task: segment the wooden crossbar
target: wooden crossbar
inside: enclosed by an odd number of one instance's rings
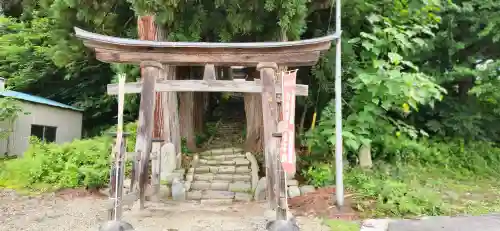
[[[258,81],[218,80],[165,80],[155,84],[155,91],[158,92],[232,92],[261,93],[262,91],[262,84]],[[125,93],[140,93],[142,88],[142,83],[138,82],[125,84]],[[304,96],[308,96],[308,86],[306,85],[296,84],[296,95]],[[107,93],[110,95],[116,95],[118,92],[118,84],[107,84]],[[275,84],[275,92],[281,92],[281,84]]]

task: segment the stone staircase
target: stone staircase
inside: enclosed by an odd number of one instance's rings
[[[212,140],[208,145],[211,149],[228,148],[237,145],[241,144],[243,140],[242,137],[242,132],[245,125],[243,120],[238,121],[233,119],[224,119],[217,128],[217,130]]]
[[[256,186],[258,179],[258,167],[254,156],[250,153],[244,154],[242,149],[238,148],[225,148],[223,149],[215,149],[196,154],[186,176],[187,193],[186,198],[189,200],[212,200],[232,202],[235,201],[249,201],[253,199],[253,192]]]

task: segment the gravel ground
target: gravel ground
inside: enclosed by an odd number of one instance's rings
[[[232,204],[222,204],[191,202],[178,203],[171,201],[155,202],[148,202],[145,210],[139,211],[125,207],[124,220],[132,224],[137,231],[167,231],[171,229],[181,231],[248,231],[253,230],[264,231],[266,222],[272,217],[273,213],[266,212],[266,205],[262,203]],[[18,195],[14,191],[0,189],[0,231],[19,231],[23,230],[36,231],[87,231],[98,230],[99,225],[104,221],[106,215],[103,206],[104,199],[93,197],[86,197],[66,199],[52,194],[31,197]],[[302,231],[328,231],[329,229],[321,224],[321,220],[305,217],[297,217]]]

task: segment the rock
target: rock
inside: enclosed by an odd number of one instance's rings
[[[190,181],[186,181],[184,184],[185,190],[186,192],[190,190],[191,188],[191,186],[192,182]]]
[[[177,164],[177,160],[175,150],[175,146],[171,143],[167,143],[162,146],[160,150],[161,159],[161,171],[160,176],[161,174],[161,180],[167,180],[167,175],[173,172],[176,168]]]
[[[164,182],[168,183],[166,184],[171,184],[175,178],[180,179],[178,180],[183,179],[184,179],[184,175],[182,173],[178,172],[173,172],[171,173],[165,174],[161,180]]]
[[[248,152],[245,154],[247,159],[250,163],[251,172],[251,176],[252,190],[255,191],[257,184],[259,180],[258,178],[259,166],[257,161],[254,155],[253,155],[249,152]]]
[[[289,198],[293,198],[301,195],[301,192],[298,186],[289,186],[288,189],[288,196]]]
[[[234,192],[251,192],[251,184],[246,182],[237,182],[229,184],[229,191]]]
[[[359,163],[361,168],[368,169],[372,167],[371,147],[371,145],[370,144],[366,145],[362,145],[359,151],[358,157],[359,159]]]
[[[124,221],[119,220],[117,221],[112,220],[106,222],[99,227],[99,231],[130,231],[135,230],[132,226],[132,225]]]
[[[184,201],[186,198],[186,191],[184,187],[184,183],[182,183],[179,179],[175,178],[174,179],[172,183],[172,197],[174,201]]]
[[[287,186],[298,186],[298,181],[296,180],[287,180]]]
[[[300,194],[303,195],[308,194],[306,193],[314,192],[315,190],[314,186],[308,185],[303,185],[305,186],[301,186],[300,189]]]
[[[194,180],[194,173],[188,173],[186,176],[186,181],[189,181],[190,182]]]
[[[266,177],[262,177],[258,182],[256,187],[254,191],[254,200],[259,201],[265,200],[266,198],[266,187],[267,189],[266,181]]]
[[[271,221],[266,224],[266,230],[271,231],[298,231],[300,230],[295,218],[292,217],[291,219],[287,220],[277,220]]]

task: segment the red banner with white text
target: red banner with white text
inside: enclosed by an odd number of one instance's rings
[[[281,161],[283,168],[286,173],[294,174],[296,170],[295,142],[295,110],[296,88],[296,74],[297,70],[292,71],[282,72],[282,115],[284,126],[281,143],[280,152]]]

